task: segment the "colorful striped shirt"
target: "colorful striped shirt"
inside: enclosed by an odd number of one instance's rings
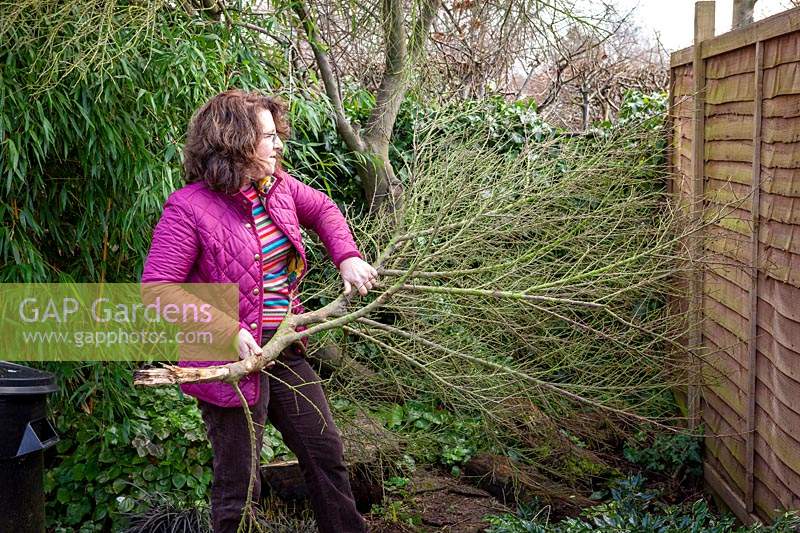
[[[261,258],[263,273],[263,321],[262,330],[276,330],[287,314],[292,296],[289,291],[288,284],[288,257],[292,250],[292,245],[286,236],[269,217],[259,196],[254,187],[250,186],[242,192],[252,203],[252,213],[256,229],[261,245]]]

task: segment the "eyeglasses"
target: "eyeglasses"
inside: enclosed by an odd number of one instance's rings
[[[269,140],[274,144],[279,140],[279,136],[277,132],[273,132],[271,133],[264,133],[262,134],[262,138]]]

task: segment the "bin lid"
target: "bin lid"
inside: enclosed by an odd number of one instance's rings
[[[43,371],[17,364],[8,362],[0,361],[0,395],[37,394],[42,394],[56,392],[58,388],[55,377],[52,373]]]

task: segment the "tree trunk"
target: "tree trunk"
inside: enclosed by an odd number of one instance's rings
[[[581,91],[582,101],[582,130],[585,131],[589,128],[590,113],[590,104],[589,91],[585,89]]]
[[[733,4],[732,25],[732,29],[743,27],[753,22],[754,6],[757,0],[734,0]]]
[[[358,168],[366,201],[371,213],[375,213],[384,205],[390,213],[401,211],[402,205],[402,184],[396,177],[388,155],[389,147],[389,139],[374,143],[369,140],[365,141],[366,149],[361,153],[365,163]]]
[[[324,46],[317,33],[316,25],[304,2],[296,2],[293,8],[302,25],[314,54],[326,92],[332,103],[336,118],[337,131],[352,152],[362,156],[363,162],[358,171],[371,214],[375,212],[388,202],[388,212],[395,212],[401,209],[400,201],[402,185],[396,177],[388,155],[392,132],[400,106],[406,94],[413,66],[422,56],[432,22],[441,4],[441,0],[422,0],[415,22],[411,26],[411,33],[407,35],[404,19],[404,3],[400,0],[382,0],[381,7],[385,38],[385,66],[382,80],[376,95],[376,104],[367,121],[363,132],[359,132],[347,119],[341,97],[339,84]]]

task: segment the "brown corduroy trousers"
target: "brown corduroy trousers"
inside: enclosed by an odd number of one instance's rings
[[[286,444],[298,458],[299,465],[304,476],[319,530],[324,533],[366,532],[365,522],[356,508],[343,455],[342,443],[317,375],[298,349],[289,347],[279,358],[276,364],[265,373],[261,373],[261,391],[259,402],[250,408],[256,431],[257,449],[261,450],[264,423],[268,419],[280,432]],[[211,492],[211,513],[215,533],[234,533],[240,523],[250,477],[251,451],[246,419],[242,408],[225,408],[199,401],[199,405],[213,451],[213,482]],[[256,475],[253,501],[259,501],[261,485],[260,475]],[[296,388],[298,393],[291,389],[287,384]]]

